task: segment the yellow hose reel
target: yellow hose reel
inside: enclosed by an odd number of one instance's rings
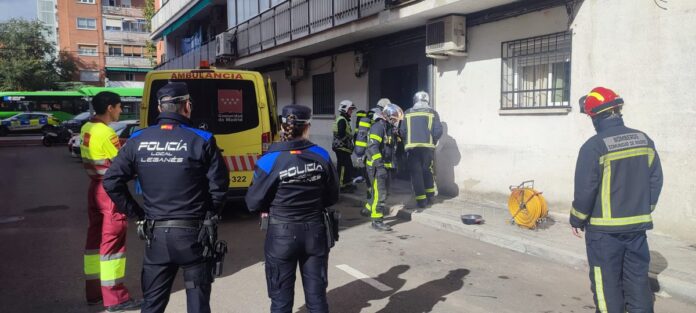
[[[525,181],[518,185],[509,187],[511,192],[508,202],[508,207],[509,211],[512,216],[510,223],[515,224],[530,229],[535,229],[539,221],[547,217],[548,213],[548,206],[542,194],[534,189],[534,180],[529,181]]]

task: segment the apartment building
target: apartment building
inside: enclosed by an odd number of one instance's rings
[[[89,84],[103,86],[138,87],[143,85],[145,74],[152,69],[152,64],[145,46],[149,34],[143,14],[145,0],[57,0],[57,5],[59,49],[70,52],[78,59],[79,76],[74,79]]]
[[[595,86],[614,88],[625,100],[624,112],[627,125],[647,132],[657,144],[666,180],[655,217],[655,231],[693,241],[696,235],[691,229],[696,220],[696,163],[689,161],[696,152],[696,141],[689,131],[696,129],[696,112],[691,104],[696,96],[696,63],[693,58],[696,39],[690,29],[696,29],[695,1],[576,0],[284,0],[170,0],[162,4],[153,20],[151,38],[159,41],[160,69],[196,67],[201,59],[221,67],[259,70],[275,82],[279,106],[296,103],[313,107],[311,140],[329,149],[331,141],[331,128],[339,101],[349,99],[364,109],[374,106],[378,98],[387,97],[405,109],[411,107],[411,95],[421,89],[429,92],[447,130],[436,151],[436,174],[439,193],[454,196],[507,194],[509,186],[533,178],[555,212],[568,212],[572,206],[575,163],[580,145],[595,132],[590,121],[581,111],[577,100]]]
[[[46,31],[45,36],[50,43],[56,48],[56,56],[58,52],[57,26],[56,15],[56,0],[37,0],[37,17],[40,22],[47,27]]]

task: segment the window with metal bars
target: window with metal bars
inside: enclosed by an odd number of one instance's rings
[[[330,71],[330,73],[314,75],[312,77],[313,108],[313,115],[329,115],[334,114],[334,73]]]
[[[526,109],[534,109],[570,107],[570,76],[571,54],[571,32],[561,32],[552,34],[511,41],[503,42],[501,48],[502,63],[501,72],[501,109],[505,110]]]

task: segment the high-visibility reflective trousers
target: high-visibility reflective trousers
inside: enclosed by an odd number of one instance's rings
[[[109,167],[113,158],[117,155],[119,146],[118,138],[113,130],[103,122],[94,119],[83,126],[81,132],[82,141],[81,148],[81,155],[84,167],[90,179],[90,183],[87,196],[88,203],[87,207],[89,220],[84,258],[84,272],[86,276],[86,297],[88,302],[96,302],[102,298],[104,306],[116,305],[129,300],[130,296],[128,291],[123,284],[126,265],[125,247],[127,228],[127,217],[117,211],[115,205],[103,188],[102,179]]]
[[[371,195],[364,207],[371,211],[370,217],[373,219],[379,219],[383,218],[383,211],[387,195],[387,182],[389,175],[386,168],[382,167],[378,167],[368,166],[367,168],[368,176],[372,185],[371,188]]]
[[[591,284],[596,306],[596,312],[603,313],[619,313],[630,312],[653,313],[653,298],[648,275],[650,259],[650,255],[645,231],[626,233],[604,233],[589,231],[585,233]]]
[[[123,283],[125,276],[126,263],[125,246],[128,221],[125,215],[116,211],[115,205],[104,190],[101,180],[91,180],[88,192],[88,210],[89,224],[85,246],[84,263],[84,272],[86,276],[86,297],[88,302],[95,302],[102,298],[104,306],[111,306],[130,300],[130,295]]]
[[[429,148],[418,147],[410,149],[407,153],[407,159],[412,185],[416,200],[419,206],[425,205],[427,199],[435,196],[435,187],[432,169],[434,154],[434,150]]]

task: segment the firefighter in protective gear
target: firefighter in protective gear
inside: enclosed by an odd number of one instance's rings
[[[417,206],[420,208],[425,208],[427,204],[432,204],[436,191],[433,174],[433,165],[435,145],[442,135],[443,130],[438,113],[431,108],[429,102],[429,95],[423,91],[419,91],[414,96],[414,106],[406,111],[404,120],[400,126],[400,133],[405,142],[404,148],[407,154],[407,162]]]
[[[353,153],[356,159],[362,177],[368,177],[367,171],[365,165],[365,152],[367,148],[367,144],[370,127],[372,126],[374,112],[379,111],[381,115],[381,109],[378,107],[372,109],[364,114],[365,115],[358,120],[355,136],[355,147]],[[369,179],[365,179],[366,189],[367,187],[366,197],[370,199],[370,189],[371,187]],[[359,113],[355,116],[360,116]]]
[[[597,312],[617,313],[622,312],[653,312],[653,299],[648,278],[650,255],[645,231],[653,228],[651,213],[655,208],[661,191],[663,178],[660,160],[653,141],[645,133],[625,126],[621,113],[622,99],[610,89],[597,87],[580,100],[585,113],[591,117],[597,133],[583,144],[580,150],[576,166],[574,199],[570,217],[573,234],[581,238],[580,231],[585,231],[586,244],[591,283]]]
[[[164,312],[168,302],[171,288],[179,267],[183,268],[183,279],[186,290],[188,312],[210,312],[209,303],[213,279],[213,260],[205,255],[214,241],[204,241],[211,237],[217,237],[215,233],[206,233],[211,225],[222,210],[229,185],[229,173],[212,133],[189,127],[192,108],[186,83],[180,82],[170,82],[157,91],[158,108],[160,113],[157,119],[157,124],[134,133],[114,160],[105,177],[104,184],[105,188],[120,210],[129,215],[144,220],[146,237],[148,241],[145,249],[141,279],[144,300],[142,313]],[[144,201],[144,208],[135,202],[126,184],[137,175],[141,185]]]
[[[101,92],[92,99],[92,106],[95,112],[94,118],[85,124],[81,130],[82,143],[80,148],[83,164],[90,179],[88,194],[88,211],[89,223],[85,248],[84,261],[84,270],[86,277],[86,299],[89,304],[97,304],[102,302],[108,311],[118,311],[126,309],[140,309],[140,302],[132,299],[127,289],[123,283],[125,277],[126,255],[127,216],[117,211],[115,205],[104,190],[103,178],[112,161],[116,156],[120,147],[118,137],[108,123],[118,121],[121,111],[121,100],[117,94],[110,92]]]
[[[355,185],[353,184],[354,170],[351,157],[354,147],[354,141],[353,133],[350,122],[351,116],[356,107],[351,100],[342,100],[339,105],[339,115],[337,116],[333,126],[333,136],[332,149],[336,154],[341,192],[350,193],[355,190]]]
[[[252,183],[245,198],[248,207],[251,212],[263,212],[269,215],[268,227],[265,246],[265,265],[268,294],[271,299],[270,313],[291,313],[293,308],[296,269],[299,263],[307,308],[314,313],[322,313],[329,312],[327,298],[329,245],[323,211],[338,201],[339,193],[337,174],[327,151],[306,139],[310,128],[311,109],[300,105],[289,105],[282,108],[282,142],[274,143],[266,154],[257,162]]]
[[[377,117],[369,132],[367,149],[365,153],[368,176],[372,184],[371,189],[371,197],[366,204],[363,214],[368,211],[372,220],[372,228],[381,231],[390,231],[391,227],[383,223],[383,218],[385,211],[385,203],[387,195],[388,166],[392,162],[394,151],[392,143],[394,140],[393,129],[403,118],[403,112],[400,107],[394,104],[387,104],[383,110],[381,115]]]

